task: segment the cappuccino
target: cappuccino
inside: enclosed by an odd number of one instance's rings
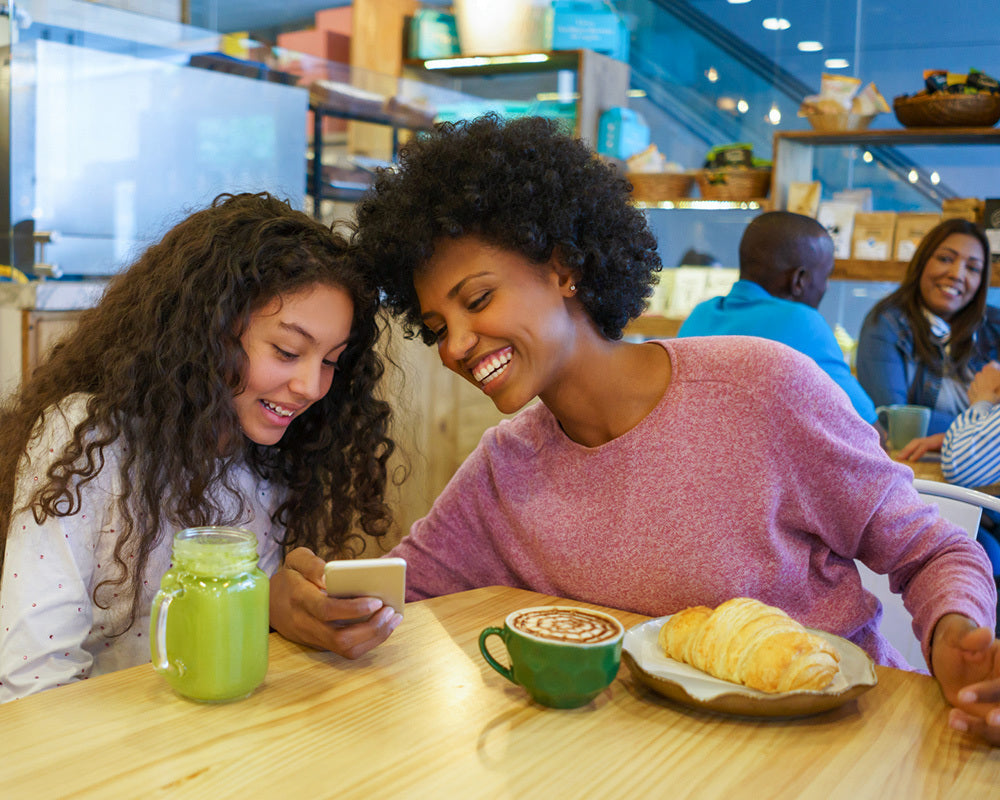
[[[546,640],[571,644],[593,644],[610,641],[620,635],[622,631],[620,624],[612,618],[584,609],[564,607],[539,607],[518,612],[510,618],[510,626],[523,633]]]

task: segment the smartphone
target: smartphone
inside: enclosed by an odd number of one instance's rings
[[[376,597],[399,614],[403,613],[405,598],[405,581],[406,563],[404,559],[396,557],[384,558],[327,561],[325,568],[325,582],[328,595],[340,598],[363,597]]]

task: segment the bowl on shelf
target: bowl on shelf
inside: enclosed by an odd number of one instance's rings
[[[857,114],[846,111],[835,113],[823,113],[809,114],[805,116],[813,130],[823,132],[839,132],[863,130],[867,130],[876,114]]]
[[[770,168],[722,168],[697,170],[696,178],[702,198],[707,200],[730,201],[745,201],[766,197],[769,192],[772,172]]]
[[[893,100],[893,109],[898,120],[904,127],[993,127],[1000,119],[1000,95],[987,93],[963,94],[933,93],[935,94],[902,95]]]
[[[632,196],[636,201],[645,202],[659,202],[687,198],[690,194],[695,178],[693,174],[685,172],[673,173],[669,172],[655,173],[645,173],[635,172],[626,174],[626,178],[632,185]]]

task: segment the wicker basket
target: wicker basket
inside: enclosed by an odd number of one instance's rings
[[[837,132],[857,130],[867,130],[876,114],[864,115],[856,114],[846,111],[837,113],[815,114],[805,115],[813,130],[825,132]]]
[[[984,93],[970,94],[958,94],[936,93],[931,94],[895,97],[893,104],[894,112],[899,122],[906,127],[992,127],[1000,120],[1000,95]]]
[[[694,181],[694,175],[687,173],[627,173],[626,178],[632,185],[632,195],[635,200],[645,202],[655,202],[688,198]]]
[[[702,198],[709,200],[742,201],[767,197],[770,188],[771,176],[771,169],[733,169],[698,170],[696,177]]]

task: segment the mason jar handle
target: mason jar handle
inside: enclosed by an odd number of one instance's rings
[[[166,631],[168,607],[173,600],[183,594],[183,587],[167,590],[160,589],[154,599],[151,618],[152,640],[152,659],[154,670],[161,673],[179,673],[178,667],[172,665],[167,656],[166,637]]]
[[[481,653],[486,661],[493,669],[513,683],[516,683],[513,674],[512,667],[505,667],[493,658],[486,648],[486,641],[491,636],[496,636],[501,639],[506,647],[506,638],[504,634],[504,629],[495,627],[488,627],[481,632],[479,639],[479,646]]]

